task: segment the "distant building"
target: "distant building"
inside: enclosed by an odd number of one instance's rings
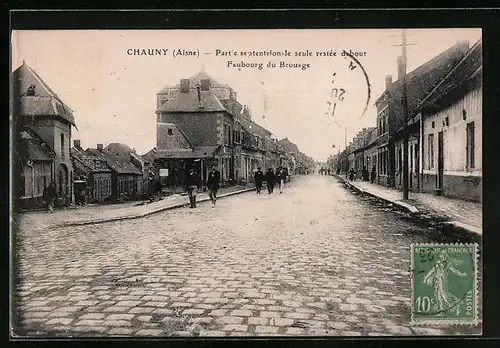
[[[74,140],[74,145],[71,149],[71,153],[74,171],[74,183],[75,201],[79,203],[83,193],[86,203],[101,203],[112,199],[112,172],[108,167],[106,157],[98,151],[84,150],[81,146],[80,140]]]
[[[70,154],[71,138],[71,127],[76,125],[72,111],[39,76],[34,70],[24,62],[12,75],[13,93],[14,144],[20,147],[13,150],[19,152],[15,155],[14,172],[15,181],[14,186],[16,202],[19,208],[26,209],[37,207],[43,203],[43,190],[51,181],[55,182],[58,196],[57,205],[66,206],[72,203],[72,178],[73,172]]]
[[[182,189],[186,168],[194,168],[198,174],[201,182],[206,182],[208,170],[212,165],[216,165],[221,173],[222,185],[252,180],[254,170],[258,167],[276,166],[281,163],[283,154],[277,145],[277,141],[271,139],[271,132],[253,121],[247,107],[240,104],[237,99],[237,94],[230,86],[218,83],[203,71],[187,79],[182,79],[179,84],[173,87],[167,87],[157,93],[157,141],[156,152],[157,164],[167,175],[163,180],[172,188]]]
[[[130,153],[127,157],[127,152],[130,148],[123,144],[113,143],[104,148],[102,144],[97,144],[97,149],[88,149],[87,152],[96,155],[102,154],[106,160],[107,166],[112,170],[112,195],[113,199],[119,201],[124,200],[141,198],[143,195],[143,172],[130,161]]]

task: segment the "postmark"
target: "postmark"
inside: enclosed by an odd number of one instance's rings
[[[478,255],[478,243],[470,244],[456,243],[458,244],[411,244],[411,263],[412,267],[411,278],[412,303],[411,308],[411,325],[433,324],[454,325],[458,324],[467,325],[475,325],[479,324],[478,313],[478,293],[477,289]]]

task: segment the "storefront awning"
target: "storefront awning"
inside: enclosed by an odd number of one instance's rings
[[[163,150],[157,149],[157,155],[159,159],[163,158],[184,159],[210,158],[214,157],[216,150],[218,150],[219,146],[206,146],[202,147],[198,147],[194,149],[183,149],[167,150]]]

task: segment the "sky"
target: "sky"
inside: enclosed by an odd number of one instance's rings
[[[165,87],[175,85],[203,69],[217,82],[230,85],[238,94],[239,103],[250,107],[254,120],[271,131],[278,138],[287,138],[298,145],[300,150],[318,160],[323,161],[330,155],[344,148],[346,131],[348,143],[361,128],[376,126],[375,100],[384,92],[386,75],[393,75],[393,81],[397,80],[397,57],[401,55],[401,29],[343,29],[309,30],[71,30],[13,31],[11,40],[12,72],[25,61],[59,96],[74,112],[78,129],[73,129],[72,138],[81,140],[83,148],[114,142],[126,143],[142,155],[156,145],[156,93]],[[406,30],[408,46],[408,73],[455,44],[459,40],[469,41],[471,45],[481,38],[481,29],[410,29]],[[289,51],[292,56],[242,56],[240,52],[267,51]],[[167,50],[166,55],[128,55],[135,49],[156,49],[156,52]],[[233,66],[228,61],[235,63],[263,63],[263,68]],[[196,55],[173,55],[179,50],[195,51]],[[336,52],[338,56],[316,56],[316,52]],[[351,51],[355,59],[341,55],[343,50]],[[280,61],[300,67],[279,67]],[[232,56],[217,54],[217,50],[230,52]],[[266,67],[269,62],[275,63],[276,67]],[[302,69],[302,64],[310,64],[306,69]],[[296,51],[306,55],[295,56]]]

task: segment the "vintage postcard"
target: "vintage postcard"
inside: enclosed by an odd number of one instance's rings
[[[400,29],[222,30],[13,30],[11,38],[11,298],[10,331],[12,339],[70,337],[119,337],[404,336],[482,335],[482,29]]]

